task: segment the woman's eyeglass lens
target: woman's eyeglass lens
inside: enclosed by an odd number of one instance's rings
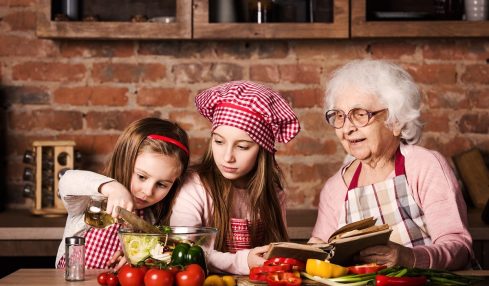
[[[345,122],[345,118],[348,118],[352,124],[356,127],[363,127],[367,125],[372,117],[377,114],[388,109],[384,109],[372,112],[360,108],[356,108],[349,111],[347,115],[343,110],[328,110],[325,115],[326,120],[333,128],[339,129],[343,127]]]

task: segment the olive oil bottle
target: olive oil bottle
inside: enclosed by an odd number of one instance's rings
[[[118,221],[109,214],[105,212],[107,203],[107,198],[103,196],[91,196],[89,204],[85,211],[85,216],[84,220],[86,224],[96,228],[104,228],[110,226]]]

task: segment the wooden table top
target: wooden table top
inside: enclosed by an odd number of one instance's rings
[[[105,271],[100,269],[94,270],[95,269],[86,270],[84,281],[77,281],[73,282],[64,280],[64,269],[20,269],[15,272],[1,279],[0,280],[0,285],[6,285],[13,286],[17,285],[30,286],[45,286],[68,285],[78,286],[89,285],[98,285],[96,278],[99,273]],[[471,270],[469,271],[456,272],[464,275],[471,275],[489,277],[489,270]],[[256,285],[245,280],[247,279],[237,279],[238,285]],[[481,285],[488,285],[488,280],[486,279]],[[318,283],[310,283],[314,285]],[[242,278],[246,278],[244,275]]]

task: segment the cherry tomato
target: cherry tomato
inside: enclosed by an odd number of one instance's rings
[[[131,264],[126,264],[120,268],[117,276],[121,285],[124,286],[144,286],[144,281],[145,271],[147,268],[136,267],[129,265]]]
[[[118,286],[119,284],[118,276],[114,273],[109,273],[111,272],[107,273],[107,286]]]
[[[98,284],[103,286],[107,285],[107,278],[109,273],[107,272],[103,272],[99,274],[98,273],[97,280]]]
[[[179,286],[199,286],[203,285],[205,278],[205,274],[203,268],[197,264],[189,264],[181,271],[176,274],[176,285]]]
[[[164,269],[160,269],[154,268],[147,271],[144,277],[144,285],[147,286],[172,286],[174,281],[174,276],[172,272],[168,270]]]

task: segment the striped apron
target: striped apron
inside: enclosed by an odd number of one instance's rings
[[[229,252],[234,253],[240,250],[245,249],[249,249],[253,248],[252,244],[251,235],[252,226],[251,222],[247,219],[231,218],[231,233],[229,234],[226,242]],[[258,222],[257,236],[253,241],[263,241],[263,224]]]
[[[376,224],[388,224],[393,230],[389,240],[408,247],[412,247],[418,245],[431,245],[432,243],[425,224],[423,212],[414,199],[405,174],[404,157],[398,148],[395,158],[395,177],[381,182],[366,186],[358,187],[358,180],[360,175],[362,164],[358,165],[348,189],[345,199],[344,207],[341,211],[338,222],[340,227],[346,224],[370,217],[378,218]]]

